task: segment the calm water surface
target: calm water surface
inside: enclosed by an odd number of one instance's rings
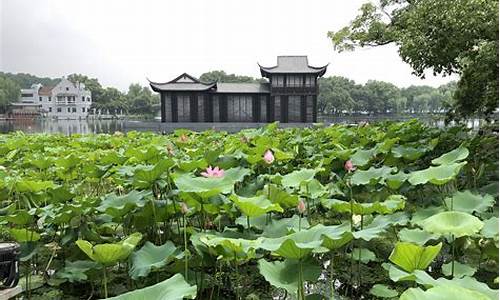
[[[32,120],[0,120],[0,133],[5,133],[19,131],[27,133],[59,133],[67,135],[76,134],[107,133],[113,133],[117,131],[125,132],[131,130],[154,131],[158,132],[165,131],[170,132],[176,128],[188,128],[196,130],[201,130],[210,129],[214,127],[221,126],[220,130],[228,130],[222,126],[233,125],[229,131],[235,131],[240,130],[245,127],[238,128],[239,124],[219,123],[218,125],[213,123],[196,123],[194,128],[192,123],[186,123],[162,124],[158,121],[148,120],[149,121],[105,120],[64,120],[42,119],[34,119]],[[404,116],[400,117],[374,116],[351,116],[343,117],[320,117],[319,120],[325,123],[346,124],[354,124],[362,122],[366,122],[370,123],[385,120],[402,121],[410,119],[410,117]],[[444,127],[444,121],[433,118],[418,118],[431,126]],[[467,123],[469,127],[477,128],[479,125],[479,120],[472,120]],[[241,124],[246,126],[249,124]],[[159,128],[163,125],[163,129]]]

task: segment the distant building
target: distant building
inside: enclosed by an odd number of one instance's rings
[[[90,112],[92,101],[91,92],[85,88],[84,83],[74,83],[63,77],[56,85],[52,87],[35,84],[28,89],[21,89],[21,101],[12,104],[11,113],[15,116],[28,116],[35,115],[52,118],[65,119],[73,119],[86,118]]]
[[[325,74],[327,66],[315,67],[309,65],[307,56],[278,56],[276,66],[270,67],[264,67],[259,65],[262,76],[268,79],[269,83],[238,83],[202,82],[194,77],[184,73],[171,81],[163,83],[150,82],[152,89],[161,94],[161,122],[269,122],[278,121],[286,123],[291,122],[316,122],[317,114],[318,78]]]

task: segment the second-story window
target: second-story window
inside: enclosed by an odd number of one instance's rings
[[[48,99],[49,102],[51,102],[51,96],[49,96]]]
[[[40,103],[42,101],[42,97],[40,95],[39,99]]]
[[[86,97],[82,96],[82,102],[85,102],[85,98]]]
[[[314,87],[315,85],[315,77],[311,75],[307,75],[309,76],[306,76],[306,80],[305,85],[308,87]]]
[[[273,86],[278,87],[283,87],[284,85],[284,77],[281,75],[275,75],[272,80],[273,82]]]
[[[299,75],[288,75],[287,78],[287,87],[299,87],[303,85],[303,76]]]

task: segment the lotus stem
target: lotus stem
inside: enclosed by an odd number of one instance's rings
[[[330,300],[334,300],[334,281],[333,277],[334,273],[334,269],[333,265],[334,259],[334,253],[335,252],[331,251],[330,266]]]
[[[456,236],[452,235],[452,242],[451,246],[452,258],[452,264],[451,275],[452,279],[454,278],[455,256],[455,237]]]
[[[184,248],[184,272],[186,282],[188,279],[188,260],[187,237],[187,230],[186,218],[184,214],[183,217],[183,230]]]
[[[247,216],[247,228],[250,232],[250,218],[251,217]]]
[[[108,298],[107,280],[107,271],[105,265],[103,268],[103,281],[104,293],[104,297],[107,298]]]

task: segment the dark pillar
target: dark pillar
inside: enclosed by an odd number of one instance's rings
[[[213,102],[212,95],[210,94],[205,94],[204,97],[204,121],[207,122],[213,122]]]
[[[178,105],[177,96],[176,94],[172,94],[171,98],[172,100],[172,122],[178,122]]]
[[[281,120],[281,122],[286,123],[288,123],[288,100],[289,96],[288,95],[286,96],[281,96],[280,99]]]
[[[275,106],[276,96],[271,96],[270,99],[269,103],[270,107],[268,116],[269,120],[269,122],[273,122],[276,121],[275,118]]]
[[[198,98],[196,93],[191,93],[190,96],[190,118],[191,122],[197,122],[198,120]]]
[[[160,108],[161,112],[161,122],[164,123],[166,122],[166,104],[167,106],[166,100],[166,96],[164,92],[163,91],[160,95],[161,99],[161,104]]]
[[[227,122],[228,118],[228,109],[227,96],[228,95],[224,94],[219,97],[220,100],[219,105],[219,117],[221,122]]]
[[[253,95],[252,98],[252,122],[260,122],[260,110],[261,112],[260,103],[260,95]]]
[[[306,95],[302,95],[301,98],[301,103],[300,112],[301,122],[305,123],[306,121],[307,123],[307,97]]]
[[[312,113],[313,117],[313,121],[314,123],[317,122],[317,95],[314,95],[313,98],[313,109],[312,107],[313,111]]]

